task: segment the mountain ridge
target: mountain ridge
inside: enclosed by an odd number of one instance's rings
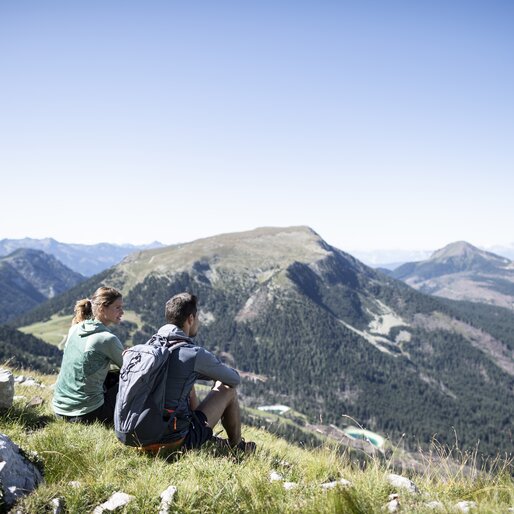
[[[84,280],[83,276],[71,270],[51,255],[39,250],[21,248],[8,255],[0,258],[0,323],[5,322],[68,289]]]
[[[71,269],[85,276],[91,276],[100,272],[121,261],[124,257],[133,252],[138,250],[162,246],[160,242],[154,242],[147,245],[120,245],[109,243],[99,243],[90,245],[74,243],[63,243],[51,238],[36,239],[27,237],[20,239],[4,239],[0,240],[0,256],[9,254],[19,248],[30,248],[43,251],[54,256],[60,261]]]

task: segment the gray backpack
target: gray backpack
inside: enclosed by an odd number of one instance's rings
[[[124,351],[123,358],[123,364],[120,370],[119,390],[117,396],[114,415],[114,423],[116,436],[122,442],[130,446],[142,446],[158,442],[166,434],[170,432],[170,427],[176,420],[174,411],[164,410],[166,385],[169,359],[172,352],[181,346],[188,345],[188,341],[172,342],[157,333],[147,343],[134,346]]]

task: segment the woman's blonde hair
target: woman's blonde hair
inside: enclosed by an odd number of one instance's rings
[[[75,315],[71,324],[75,324],[85,320],[94,318],[103,307],[107,307],[119,298],[121,298],[122,294],[114,288],[102,286],[96,290],[90,299],[88,298],[82,299],[76,302],[74,309]]]

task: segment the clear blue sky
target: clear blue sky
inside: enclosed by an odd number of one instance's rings
[[[344,250],[386,248],[435,249],[458,239],[485,246],[514,241],[514,1],[305,1],[255,0],[233,1],[46,1],[2,0],[0,7],[0,238],[53,237],[64,242],[177,242],[263,226],[309,225],[330,243]]]

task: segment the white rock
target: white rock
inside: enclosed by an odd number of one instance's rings
[[[178,489],[174,486],[170,486],[160,494],[161,500],[160,508],[159,510],[159,514],[168,514],[172,501]]]
[[[352,484],[351,482],[343,478],[342,479],[335,481],[330,482],[321,484],[321,487],[326,490],[332,489],[338,486],[338,485],[346,487],[350,487]]]
[[[53,498],[50,503],[53,510],[53,514],[62,514],[64,511],[64,504],[62,499],[60,498]]]
[[[10,371],[1,369],[0,372],[0,409],[8,409],[12,407],[14,396],[14,377]]]
[[[93,514],[101,514],[106,511],[113,511],[122,506],[126,505],[135,498],[134,497],[125,493],[121,492],[116,492],[105,502],[94,509]]]
[[[26,407],[36,407],[40,406],[44,404],[44,400],[43,398],[39,396],[35,396],[27,403]]]
[[[25,380],[24,381],[19,383],[20,386],[29,387],[38,387],[43,388],[47,387],[43,384],[31,378]]]
[[[16,383],[20,383],[26,380],[26,377],[22,375],[19,375],[15,377],[14,380]]]
[[[394,474],[388,474],[386,478],[389,484],[412,493],[419,493],[419,490],[415,484],[409,479],[400,475]]]
[[[82,484],[78,481],[71,481],[67,484],[71,487],[74,488],[80,488]]]
[[[284,482],[283,487],[285,488],[283,489],[290,490],[295,488],[299,485],[297,483],[293,482]]]
[[[456,504],[455,503],[455,508],[459,510],[464,513],[468,513],[473,509],[477,508],[477,503],[473,501],[461,501]]]
[[[385,509],[389,512],[397,512],[400,508],[400,503],[398,499],[393,499],[385,505]]]
[[[444,507],[443,503],[439,501],[434,501],[436,500],[426,503],[426,505],[427,507],[433,510],[439,509],[443,509]]]
[[[17,500],[33,491],[43,479],[41,473],[37,467],[20,453],[19,447],[14,443],[4,434],[0,434],[0,462],[3,463],[0,470],[0,482],[3,486],[4,492],[4,501],[8,507],[12,506]]]
[[[270,482],[278,481],[282,481],[283,480],[283,476],[279,473],[275,471],[271,471],[269,476]]]

